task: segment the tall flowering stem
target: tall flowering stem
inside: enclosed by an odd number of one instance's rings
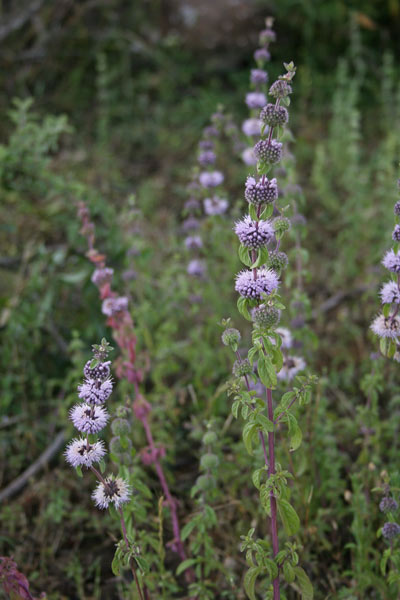
[[[122,506],[130,501],[131,491],[129,483],[123,478],[112,475],[103,476],[100,471],[105,471],[104,457],[106,453],[104,442],[97,437],[98,433],[105,427],[109,419],[109,414],[105,406],[113,390],[113,381],[110,375],[111,371],[111,362],[107,360],[109,352],[113,350],[104,338],[100,345],[93,345],[93,359],[86,363],[83,370],[84,380],[78,387],[78,393],[81,403],[74,405],[70,412],[70,418],[74,426],[80,433],[80,437],[72,440],[67,447],[65,453],[66,460],[82,477],[82,468],[90,469],[98,481],[98,485],[91,496],[99,509],[106,509],[113,505],[120,515],[121,528],[126,546],[126,554],[136,585],[140,600],[145,600],[137,575],[133,560],[135,553],[127,537]],[[99,470],[94,465],[99,465]]]
[[[391,279],[384,284],[380,291],[381,301],[383,306],[382,311],[374,320],[371,325],[372,332],[380,338],[380,351],[385,356],[400,362],[400,314],[399,316],[400,305],[400,201],[397,201],[394,206],[394,211],[396,222],[392,235],[392,248],[387,251],[383,257],[382,264],[391,273]],[[398,181],[398,189],[400,194],[400,178]]]
[[[78,215],[82,224],[81,232],[86,238],[88,245],[87,257],[96,266],[92,276],[93,283],[98,287],[102,304],[102,312],[107,318],[107,325],[112,328],[114,337],[121,351],[121,355],[117,362],[116,371],[118,377],[126,380],[133,385],[134,391],[133,411],[137,419],[141,422],[144,429],[148,445],[140,451],[142,460],[145,465],[153,464],[170,511],[174,539],[168,544],[182,561],[186,560],[186,554],[181,535],[177,506],[177,502],[170,491],[161,461],[165,454],[165,448],[155,443],[151,428],[150,415],[152,409],[150,404],[146,401],[140,390],[143,374],[136,364],[136,338],[133,321],[128,308],[128,297],[118,296],[111,286],[113,270],[106,265],[106,257],[95,249],[95,225],[91,222],[88,207],[83,203],[78,203]],[[194,578],[194,572],[190,568],[185,571],[185,576],[188,582],[192,582]]]
[[[239,293],[238,308],[242,315],[253,323],[252,346],[246,359],[242,359],[238,347],[240,339],[239,331],[229,326],[229,320],[223,323],[227,327],[222,336],[223,343],[231,347],[236,354],[230,391],[234,398],[232,409],[234,417],[240,414],[246,421],[243,431],[243,439],[248,452],[253,454],[253,446],[259,439],[265,464],[253,473],[253,482],[260,492],[260,501],[268,516],[271,543],[268,547],[264,540],[253,540],[254,528],[241,540],[249,568],[245,576],[244,585],[249,599],[255,600],[256,579],[266,575],[271,583],[266,598],[272,600],[280,600],[282,578],[301,592],[303,598],[312,598],[312,586],[304,570],[298,566],[298,549],[295,542],[287,541],[281,551],[279,545],[278,514],[288,537],[294,535],[299,529],[300,521],[289,501],[288,479],[294,477],[276,461],[275,435],[278,425],[285,422],[288,426],[291,452],[299,447],[302,437],[300,428],[292,411],[295,404],[303,405],[310,400],[311,388],[315,378],[296,375],[305,367],[304,363],[285,365],[284,349],[290,347],[290,332],[277,326],[284,306],[278,294],[281,274],[288,264],[287,256],[280,248],[282,239],[290,226],[290,222],[278,202],[278,186],[276,178],[268,178],[271,169],[282,160],[282,131],[288,120],[289,97],[292,92],[292,81],[296,71],[293,63],[285,64],[286,72],[268,89],[273,102],[267,103],[266,97],[259,118],[261,122],[261,137],[253,149],[257,162],[257,173],[246,180],[245,197],[249,206],[249,213],[235,225],[235,230],[240,242],[239,257],[246,267],[236,277],[235,289]],[[274,407],[273,392],[279,381],[288,381],[296,376],[296,386],[282,396],[279,403]],[[275,40],[275,34],[271,29],[267,28],[259,35],[262,40]],[[257,71],[257,80],[261,81],[262,73]]]

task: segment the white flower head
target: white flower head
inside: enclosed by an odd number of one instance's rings
[[[390,316],[386,317],[382,314],[377,316],[371,324],[371,328],[374,333],[381,338],[385,338],[396,339],[400,334],[400,319],[397,315],[396,317]]]
[[[282,327],[278,327],[277,329],[276,327],[276,334],[277,332],[280,336],[282,340],[281,348],[284,349],[288,349],[292,347],[293,341],[292,335],[290,331],[286,328]]]
[[[83,466],[89,467],[94,464],[99,462],[106,453],[104,446],[104,442],[100,440],[90,444],[85,438],[80,438],[78,439],[73,439],[68,445],[64,453],[67,461],[72,467]]]
[[[85,379],[83,383],[78,386],[78,393],[79,397],[88,403],[92,404],[101,405],[108,399],[112,392],[113,388],[113,383],[111,378],[107,378],[107,379],[103,381],[99,380]]]
[[[291,381],[297,374],[305,369],[306,364],[302,357],[292,356],[285,359],[282,368],[277,375],[279,380]]]
[[[380,291],[381,298],[383,304],[389,304],[393,303],[400,304],[400,292],[397,283],[393,281],[389,281],[383,285]]]
[[[103,407],[84,403],[79,405],[75,405],[70,412],[70,417],[74,425],[78,431],[91,434],[96,433],[103,429],[107,423],[109,416],[107,412]]]
[[[111,502],[118,509],[123,504],[128,502],[131,495],[130,486],[124,479],[111,475],[105,478],[104,483],[100,481],[92,495],[92,498],[99,509],[107,509]]]

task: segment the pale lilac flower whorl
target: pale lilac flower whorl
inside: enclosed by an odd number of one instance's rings
[[[400,225],[396,224],[393,232],[392,237],[393,241],[398,242],[400,241]]]
[[[216,187],[221,184],[224,180],[224,174],[219,171],[214,171],[210,172],[206,171],[199,174],[199,181],[201,185],[205,188],[209,188]]]
[[[107,283],[110,283],[112,279],[114,271],[112,268],[97,268],[99,269],[95,269],[91,277],[91,281],[97,286],[100,287]]]
[[[385,513],[389,512],[393,512],[397,511],[398,507],[398,504],[395,499],[389,496],[384,496],[386,497],[383,497],[379,505],[380,510]]]
[[[270,42],[274,42],[276,39],[276,32],[269,28],[265,28],[267,29],[262,30],[259,35],[259,40],[260,46],[265,46],[269,44]]]
[[[261,69],[252,69],[251,72],[250,79],[251,83],[255,84],[256,85],[261,85],[267,83],[268,79],[268,75],[267,72]]]
[[[194,217],[189,217],[183,222],[182,227],[183,232],[187,232],[199,229],[200,225],[200,224],[199,220]]]
[[[257,163],[257,159],[254,153],[254,149],[251,147],[244,149],[241,155],[241,157],[244,163],[248,166],[255,166]]]
[[[110,297],[103,300],[102,307],[102,313],[108,316],[113,316],[123,311],[126,311],[128,307],[128,297]]]
[[[236,277],[235,289],[241,296],[253,299],[261,300],[263,294],[270,294],[279,286],[279,279],[276,273],[270,269],[260,268],[257,274],[257,279],[254,279],[253,272],[250,270],[242,270]]]
[[[215,163],[216,159],[216,153],[210,150],[208,150],[200,153],[198,160],[199,164],[204,167],[209,166]]]
[[[249,92],[246,96],[246,103],[249,109],[252,109],[263,108],[267,102],[267,100],[265,94],[261,92]]]
[[[199,259],[194,259],[189,262],[189,263],[187,267],[187,271],[188,275],[196,277],[203,277],[206,272],[205,262]]]
[[[88,379],[78,386],[78,395],[81,399],[90,404],[100,405],[105,403],[111,395],[113,388],[113,383],[111,377],[102,382],[99,378],[98,380]]]
[[[280,336],[282,341],[281,348],[284,349],[289,349],[291,348],[293,344],[293,340],[292,335],[289,329],[282,327],[280,327],[276,329],[276,334],[277,332]]]
[[[198,249],[200,248],[204,245],[200,236],[188,236],[185,240],[185,244],[186,248],[191,249]]]
[[[270,180],[264,176],[257,182],[254,178],[249,176],[246,181],[245,188],[245,197],[248,202],[257,206],[264,203],[273,203],[278,197],[278,193],[277,180],[274,178]]]
[[[270,52],[265,48],[258,48],[254,53],[254,58],[256,62],[267,61],[269,61],[271,57]]]
[[[383,285],[380,291],[381,298],[383,304],[390,304],[394,303],[399,304],[400,302],[400,291],[397,283],[393,281],[389,281]]]
[[[306,368],[306,364],[303,358],[295,356],[285,358],[282,368],[277,374],[279,380],[291,381],[298,373],[302,371]]]
[[[84,437],[79,439],[73,439],[68,445],[65,452],[66,461],[73,467],[84,466],[88,467],[88,468],[94,464],[99,463],[106,453],[104,446],[104,442],[101,440],[90,444]]]
[[[385,523],[382,529],[382,534],[384,538],[390,541],[396,537],[400,534],[400,527],[397,523],[393,522],[388,522],[386,523]]]
[[[228,202],[226,199],[216,196],[211,197],[213,198],[206,198],[204,201],[204,210],[207,215],[211,216],[220,215],[225,213],[228,207]]]
[[[92,495],[92,497],[97,507],[101,509],[106,509],[110,504],[114,504],[115,508],[118,509],[123,504],[128,502],[131,495],[130,486],[124,479],[111,475],[105,478],[104,483],[100,481]]]
[[[202,150],[213,150],[215,145],[213,141],[209,139],[204,139],[199,142],[199,148]]]
[[[255,250],[266,246],[274,237],[274,230],[270,222],[265,220],[253,221],[249,215],[247,215],[241,220],[237,222],[234,230],[240,241],[243,245],[250,249],[254,249]]]
[[[374,333],[381,338],[396,339],[400,334],[400,318],[397,316],[392,316],[386,317],[382,314],[375,318],[371,325],[371,328]]]
[[[97,433],[103,429],[107,423],[109,416],[107,412],[103,407],[90,405],[85,403],[79,405],[75,405],[70,412],[70,417],[76,429],[81,432],[93,434]]]
[[[259,136],[261,133],[261,128],[263,124],[261,120],[259,119],[253,118],[249,118],[244,121],[242,125],[242,130],[245,135],[249,137],[254,136]]]

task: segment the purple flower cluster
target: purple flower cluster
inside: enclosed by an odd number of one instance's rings
[[[242,244],[248,248],[254,250],[267,246],[274,238],[274,230],[270,222],[271,221],[253,221],[249,215],[246,215],[242,220],[237,222],[234,230]]]
[[[83,370],[84,376],[83,383],[78,386],[78,397],[85,402],[74,405],[70,411],[70,418],[75,428],[81,433],[81,437],[73,439],[67,446],[65,452],[66,461],[74,468],[86,467],[91,469],[100,481],[92,497],[99,508],[107,508],[111,502],[117,508],[123,503],[128,501],[130,496],[129,486],[123,479],[110,476],[104,479],[93,466],[102,461],[106,453],[103,440],[91,440],[88,435],[96,435],[105,427],[109,419],[109,414],[104,405],[111,395],[113,388],[113,382],[110,376],[110,361],[105,360],[110,349],[106,341],[102,340],[101,345],[94,346],[94,358],[86,363]]]
[[[383,311],[375,317],[371,325],[372,332],[381,339],[380,349],[384,355],[399,361],[400,355],[398,351],[398,347],[400,343],[400,314],[399,316],[400,305],[400,223],[396,222],[392,235],[392,239],[394,246],[385,253],[382,262],[383,266],[392,274],[391,279],[384,284],[380,291],[381,300],[383,307]],[[398,200],[394,206],[394,213],[397,222],[400,216],[400,204]],[[398,188],[400,191],[400,179],[398,182]]]
[[[276,290],[279,284],[279,279],[277,274],[273,270],[262,268],[258,270],[257,278],[254,277],[253,271],[249,270],[242,270],[236,277],[235,289],[241,296],[256,300],[261,300],[264,294],[269,295],[275,290]]]

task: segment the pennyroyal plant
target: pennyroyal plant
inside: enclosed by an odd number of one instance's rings
[[[263,107],[260,116],[262,121],[261,138],[254,146],[254,153],[257,158],[257,175],[246,180],[245,197],[249,206],[249,213],[234,227],[240,242],[239,257],[246,267],[236,276],[235,289],[239,293],[238,308],[242,315],[253,323],[252,346],[244,360],[239,350],[240,332],[230,326],[229,320],[223,323],[227,327],[222,337],[223,343],[230,346],[236,355],[230,392],[234,399],[232,411],[236,418],[240,413],[246,422],[243,431],[244,444],[251,455],[257,439],[261,445],[265,465],[253,472],[253,482],[259,490],[261,505],[269,516],[271,543],[263,539],[253,539],[254,527],[242,539],[242,550],[246,552],[246,560],[249,568],[243,581],[250,600],[256,600],[256,582],[259,577],[267,577],[269,582],[265,598],[276,600],[281,598],[282,578],[300,592],[305,600],[313,597],[312,586],[305,572],[299,565],[299,548],[295,541],[287,541],[281,550],[279,546],[278,514],[288,537],[295,535],[300,525],[298,516],[290,502],[290,488],[287,481],[294,476],[276,461],[275,436],[278,424],[288,424],[291,451],[297,450],[301,442],[302,434],[293,410],[296,401],[300,406],[310,401],[311,389],[315,377],[297,376],[305,367],[303,360],[287,362],[282,351],[291,346],[291,335],[286,329],[276,329],[283,306],[278,293],[281,272],[287,265],[287,256],[280,250],[281,240],[291,223],[285,215],[286,210],[278,206],[278,187],[276,178],[266,178],[272,166],[278,164],[282,157],[282,144],[279,140],[288,117],[289,96],[292,92],[292,81],[296,71],[294,64],[285,64],[286,73],[270,86],[269,93],[274,100]],[[274,408],[273,391],[277,386],[281,373],[286,381],[295,378],[295,386],[281,397],[280,401]],[[270,30],[261,33],[262,40],[273,39],[276,35]],[[266,401],[259,397],[261,393],[266,393]]]
[[[99,439],[98,435],[105,427],[109,419],[109,414],[105,405],[112,392],[113,384],[110,374],[110,363],[107,356],[112,349],[104,338],[100,345],[93,345],[93,359],[86,363],[83,370],[84,380],[78,387],[78,395],[82,402],[74,406],[70,412],[70,418],[74,426],[80,432],[80,437],[73,439],[68,445],[65,452],[66,461],[82,476],[82,468],[90,469],[98,481],[97,486],[92,495],[92,499],[98,508],[106,509],[113,505],[119,516],[125,546],[123,553],[125,564],[130,566],[140,600],[145,599],[140,581],[135,567],[134,560],[141,567],[135,547],[128,538],[127,530],[122,506],[129,502],[132,493],[130,484],[123,478],[113,474],[102,476],[105,467],[104,458],[106,452],[103,440]]]

